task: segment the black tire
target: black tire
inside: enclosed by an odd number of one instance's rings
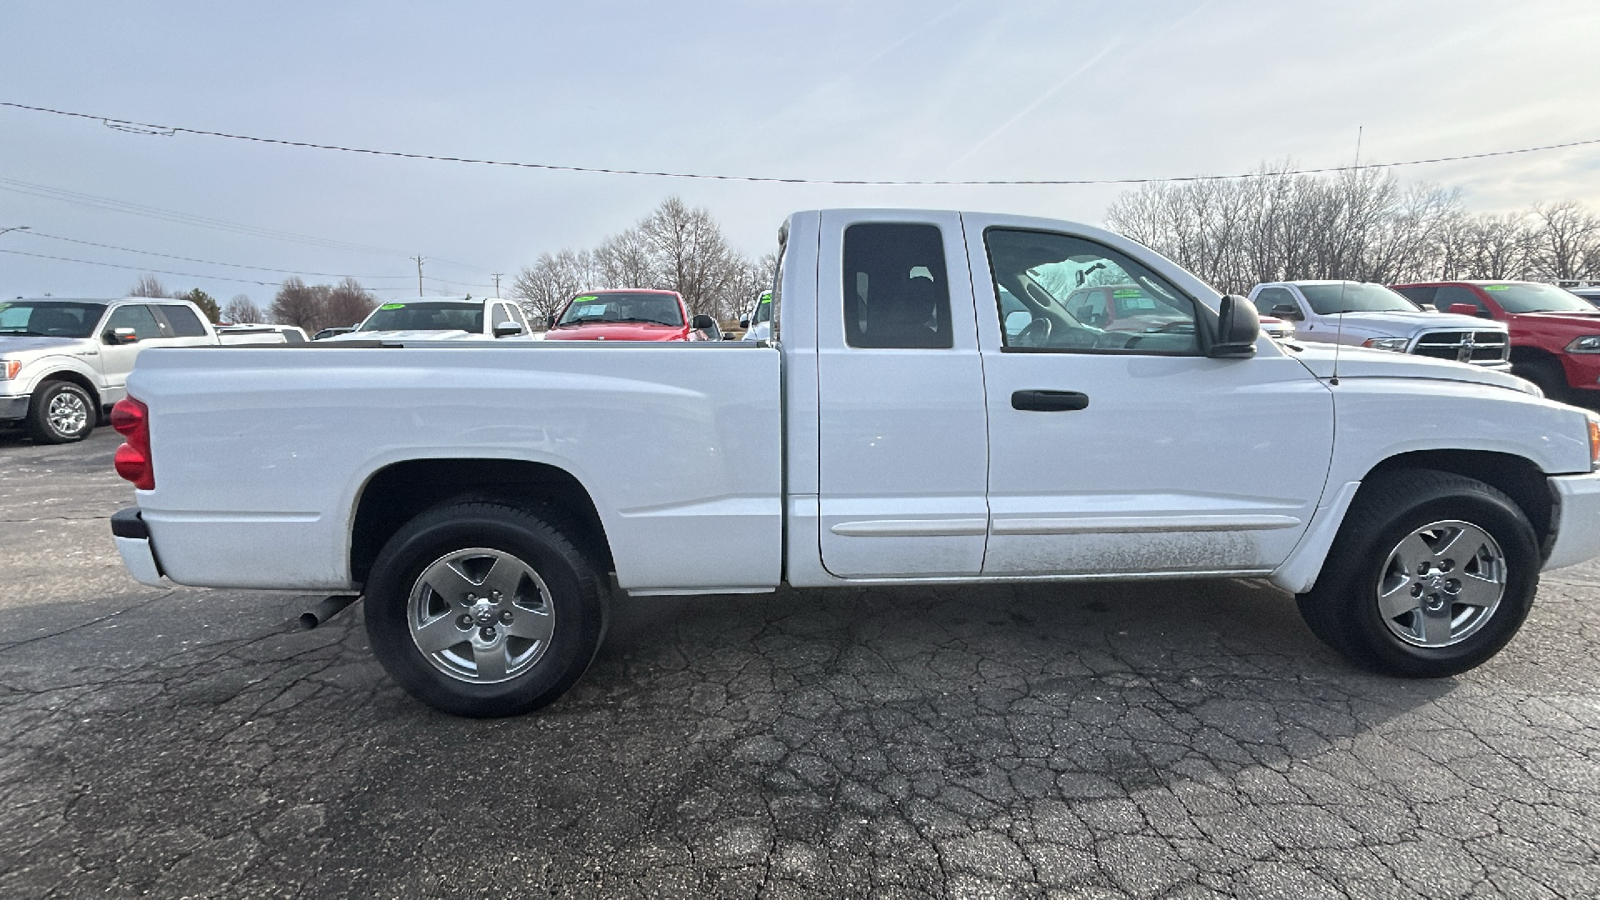
[[[1566,403],[1571,393],[1563,368],[1557,361],[1545,358],[1536,358],[1517,364],[1513,369],[1513,374],[1532,382],[1540,388],[1546,398]]]
[[[408,522],[388,541],[376,559],[366,585],[364,605],[367,632],[374,653],[389,675],[413,697],[443,712],[470,717],[497,717],[524,714],[554,702],[580,678],[596,654],[605,629],[607,587],[592,561],[568,535],[581,534],[552,510],[537,512],[498,502],[461,501],[435,508]]]
[[[1532,605],[1542,561],[1536,535],[1524,512],[1505,494],[1475,479],[1444,472],[1412,469],[1379,473],[1366,481],[1338,533],[1314,589],[1297,597],[1299,609],[1313,633],[1354,664],[1389,675],[1424,678],[1445,677],[1474,668],[1497,654],[1520,628]],[[1407,563],[1418,548],[1431,552],[1442,546],[1415,574]],[[1398,608],[1415,603],[1415,611],[1396,613]],[[1498,600],[1488,604],[1498,584]]]
[[[59,444],[80,441],[87,437],[98,422],[99,410],[88,392],[76,384],[65,381],[46,381],[35,390],[30,400],[26,426],[34,442],[42,444]]]

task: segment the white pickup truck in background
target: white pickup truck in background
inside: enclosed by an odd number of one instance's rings
[[[219,335],[198,307],[189,301],[163,298],[129,298],[110,301],[48,298],[0,301],[0,422],[22,422],[37,443],[60,443],[83,440],[98,423],[102,412],[124,396],[126,380],[139,354],[149,348],[215,345],[221,343],[285,343],[285,337],[278,332]]]
[[[1273,316],[1293,323],[1296,341],[1334,343],[1451,360],[1504,371],[1511,371],[1509,329],[1502,323],[1469,316],[1423,310],[1399,293],[1384,285],[1365,282],[1319,280],[1257,284],[1248,296],[1262,316]]]
[[[530,336],[531,330],[523,312],[516,303],[496,298],[422,297],[385,302],[372,311],[354,330],[327,337],[327,341],[463,340]]]
[[[766,341],[670,343],[428,343],[147,354],[112,417],[127,440],[116,458],[139,503],[113,516],[112,529],[127,567],[142,583],[362,594],[372,648],[391,676],[418,699],[457,715],[515,714],[551,703],[582,675],[603,637],[610,579],[631,595],[767,592],[777,587],[1237,577],[1264,578],[1295,595],[1311,630],[1354,663],[1397,676],[1444,677],[1487,661],[1520,629],[1543,571],[1600,555],[1600,416],[1539,398],[1528,383],[1498,371],[1412,355],[1275,342],[1261,335],[1254,306],[1216,291],[1138,243],[1086,226],[1044,219],[927,210],[829,210],[793,214],[784,225]],[[1161,328],[1134,333],[1078,322],[1061,303],[1075,288],[1096,283],[1136,285],[1160,307]]]

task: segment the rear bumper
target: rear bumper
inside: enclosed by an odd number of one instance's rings
[[[137,506],[118,510],[111,518],[112,534],[119,553],[129,573],[140,583],[152,586],[165,587],[171,584],[163,575],[148,529]]]
[[[1554,512],[1554,541],[1544,569],[1549,570],[1577,564],[1600,556],[1600,472],[1584,475],[1556,476],[1548,478],[1556,505]]]

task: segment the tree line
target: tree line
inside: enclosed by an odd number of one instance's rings
[[[213,324],[251,324],[268,322],[301,327],[310,335],[325,327],[356,325],[377,305],[377,298],[353,278],[347,278],[336,285],[308,285],[300,278],[292,276],[281,283],[270,306],[264,311],[246,294],[238,294],[225,306],[220,306],[215,299],[198,287],[186,292],[171,292],[154,275],[142,275],[126,295],[132,297],[167,298],[191,301],[200,308]]]
[[[668,198],[634,226],[604,239],[596,248],[542,253],[533,265],[522,267],[513,284],[512,295],[534,322],[541,324],[570,298],[583,291],[613,288],[639,288],[673,290],[682,295],[692,314],[705,314],[726,322],[738,319],[760,290],[771,286],[777,259],[773,252],[758,258],[748,258],[730,247],[713,216],[705,208],[691,208],[675,195]]]
[[[1385,283],[1437,279],[1565,280],[1600,276],[1600,220],[1578,201],[1536,203],[1525,211],[1503,214],[1471,214],[1463,209],[1460,191],[1427,184],[1402,186],[1389,170],[1359,169],[1328,175],[1298,174],[1262,165],[1255,178],[1146,185],[1118,196],[1106,213],[1106,226],[1154,249],[1223,291],[1242,294],[1259,282],[1316,279],[1344,279]]]

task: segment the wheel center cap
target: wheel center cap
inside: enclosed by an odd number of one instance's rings
[[[493,625],[498,619],[497,613],[493,606],[481,600],[474,607],[471,613],[476,624],[481,627],[487,627]]]

